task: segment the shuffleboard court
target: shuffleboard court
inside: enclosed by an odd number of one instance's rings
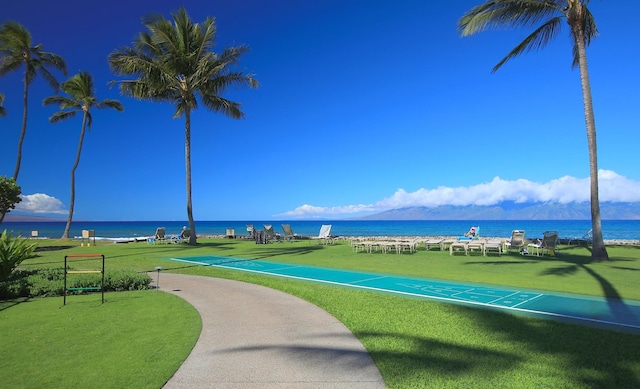
[[[266,261],[216,256],[199,256],[193,257],[170,258],[171,260],[199,265],[208,266],[330,284],[340,286],[466,305],[513,312],[603,328],[635,333],[640,333],[640,302],[561,293],[520,290],[499,286],[463,284],[458,282],[378,274],[289,264]]]

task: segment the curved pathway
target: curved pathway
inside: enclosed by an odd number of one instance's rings
[[[168,389],[184,388],[385,388],[384,382],[377,368],[363,346],[343,324],[325,311],[310,303],[280,291],[248,283],[215,278],[165,273],[160,273],[159,290],[178,295],[194,306],[199,312],[202,319],[202,331],[196,344],[184,363],[164,387]]]

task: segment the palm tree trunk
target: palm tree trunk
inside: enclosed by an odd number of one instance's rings
[[[71,192],[68,217],[64,231],[61,239],[69,239],[69,234],[72,221],[74,208],[75,198],[75,172],[79,164],[82,148],[86,125],[87,119],[87,113],[85,112],[83,116],[82,126],[80,136],[76,157],[73,167],[71,171]]]
[[[29,87],[27,79],[27,74],[25,73],[24,85],[23,102],[23,116],[21,132],[18,144],[18,147],[16,164],[13,176],[14,180],[17,182],[18,177],[21,164],[22,148],[23,142],[25,137],[27,125],[28,107],[28,91]]]
[[[593,237],[591,259],[603,261],[609,259],[604,242],[602,232],[601,218],[599,200],[598,177],[596,130],[588,68],[584,36],[584,32],[580,23],[573,23],[571,26],[578,50],[580,75],[583,94],[583,100],[587,134],[590,168],[590,189],[592,232]]]
[[[187,207],[187,213],[190,232],[189,245],[196,245],[196,230],[192,210],[192,199],[191,168],[190,145],[190,109],[188,106],[185,110],[185,117],[186,121],[185,126],[185,153],[186,175],[186,185]]]

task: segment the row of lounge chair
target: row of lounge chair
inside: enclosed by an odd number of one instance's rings
[[[274,231],[273,225],[269,224],[263,224],[264,230],[260,231],[255,229],[254,225],[248,224],[246,227],[249,239],[255,239],[257,243],[268,243],[272,241],[280,242],[285,241],[291,242],[298,240],[316,240],[324,244],[333,244],[337,236],[331,235],[331,231],[332,225],[322,225],[320,230],[317,236],[309,236],[299,235],[293,232],[290,224],[282,224],[283,235],[279,234]],[[227,237],[235,237],[235,229],[231,228],[227,228]]]
[[[149,237],[147,242],[150,244],[182,243],[188,242],[191,235],[190,230],[184,226],[180,234],[167,237],[165,227],[158,227],[153,237]]]
[[[386,253],[393,252],[398,253],[407,252],[414,253],[421,244],[427,251],[435,247],[441,250],[449,250],[450,255],[461,252],[467,255],[473,252],[477,252],[484,256],[493,252],[499,255],[516,251],[525,254],[530,253],[539,256],[547,254],[553,256],[557,255],[558,231],[547,231],[543,234],[543,238],[533,242],[525,241],[525,230],[514,230],[509,240],[493,238],[481,238],[479,233],[480,227],[472,227],[473,235],[466,234],[462,237],[456,238],[443,238],[387,239],[351,239],[351,246],[354,252],[378,252]]]

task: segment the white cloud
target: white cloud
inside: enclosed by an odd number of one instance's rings
[[[37,193],[30,195],[21,195],[22,201],[16,205],[15,210],[16,211],[27,213],[44,214],[64,214],[68,213],[68,210],[64,210],[62,202],[54,197],[41,193]]]
[[[426,189],[422,188],[413,192],[408,192],[400,188],[391,196],[383,199],[373,204],[326,207],[315,206],[306,204],[276,216],[301,218],[305,217],[312,218],[346,216],[380,212],[392,209],[423,206],[433,208],[446,205],[465,206],[474,205],[483,206],[499,204],[506,201],[521,203],[553,202],[565,204],[586,202],[590,201],[590,178],[578,178],[570,176],[564,176],[545,183],[538,183],[523,179],[510,181],[495,177],[492,181],[467,187],[438,187],[434,189]],[[599,196],[601,202],[640,202],[640,182],[629,179],[609,170],[599,170]]]

